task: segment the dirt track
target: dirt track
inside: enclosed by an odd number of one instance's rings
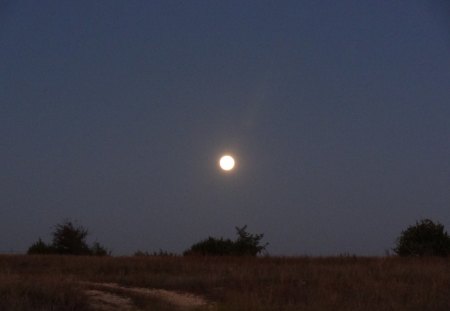
[[[201,297],[191,294],[165,290],[161,289],[154,289],[131,287],[124,287],[114,283],[83,283],[91,289],[85,290],[90,299],[93,307],[97,310],[104,311],[121,310],[125,311],[132,310],[140,310],[134,306],[131,298],[127,297],[127,294],[141,295],[157,299],[174,306],[178,309],[188,310],[193,308],[206,307],[210,310],[214,307]]]
[[[122,310],[123,311],[136,310],[133,308],[133,304],[130,298],[125,298],[118,295],[103,291],[99,290],[87,290],[86,293],[89,296],[91,305],[95,310],[104,311]]]

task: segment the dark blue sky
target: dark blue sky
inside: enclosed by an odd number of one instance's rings
[[[39,237],[49,239],[52,226],[68,217],[91,229],[91,241],[96,239],[118,254],[131,254],[138,249],[181,251],[208,235],[234,238],[234,227],[247,224],[250,232],[264,233],[272,255],[330,255],[348,252],[364,255],[381,255],[392,246],[400,231],[424,216],[450,227],[450,3],[446,1],[165,1],[0,1],[0,252],[22,252]],[[235,154],[239,167],[231,174],[222,174],[217,167],[218,157],[226,151]]]

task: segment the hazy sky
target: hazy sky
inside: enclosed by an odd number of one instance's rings
[[[265,234],[269,252],[275,255],[332,255],[342,253],[379,256],[392,247],[401,230],[425,216],[440,222],[450,231],[450,1],[416,0],[240,1],[44,1],[0,0],[0,252],[23,252],[39,237],[49,241],[52,226],[68,217],[91,229],[91,241],[97,240],[119,255],[161,249],[180,252],[207,236],[235,238],[235,226],[248,225],[249,232]],[[236,155],[237,170],[225,175],[217,167],[218,157],[226,151]]]

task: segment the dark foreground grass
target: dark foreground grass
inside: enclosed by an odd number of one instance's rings
[[[215,304],[217,310],[416,310],[450,310],[450,260],[440,258],[411,259],[397,258],[364,258],[346,257],[324,258],[220,258],[194,257],[105,257],[33,256],[5,256],[0,256],[0,310],[90,310],[89,306],[80,281],[118,283],[125,286],[159,288],[200,294]],[[145,304],[141,301],[138,305],[145,310]]]
[[[56,310],[66,311],[69,310],[78,310],[82,311],[90,309],[86,296],[77,282],[64,278],[59,275],[55,276],[47,275],[32,276],[4,273],[0,273],[0,310],[24,311],[33,310],[39,311]]]

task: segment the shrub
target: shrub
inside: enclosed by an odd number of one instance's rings
[[[179,256],[175,253],[171,252],[165,250],[159,249],[159,251],[154,251],[150,253],[151,252],[138,250],[134,253],[135,258],[136,257],[151,257],[149,256],[156,257],[172,257]]]
[[[439,223],[435,223],[429,219],[424,219],[414,225],[410,226],[405,230],[401,234],[397,240],[396,247],[394,250],[399,256],[440,256],[444,257],[450,255],[450,237],[444,229],[443,225]]]
[[[48,245],[39,238],[37,242],[33,243],[27,251],[28,254],[50,254],[73,255],[90,255],[103,256],[111,254],[108,250],[97,242],[94,243],[92,247],[89,247],[86,241],[88,234],[88,230],[81,226],[75,226],[70,220],[65,220],[62,224],[57,224],[52,234],[53,235],[52,244]]]
[[[255,256],[265,250],[268,243],[261,245],[261,241],[264,236],[263,234],[251,234],[246,231],[247,226],[241,227],[243,228],[236,227],[238,238],[235,242],[235,251],[237,255],[244,255]]]
[[[38,241],[37,241],[30,246],[27,252],[27,254],[51,254],[55,252],[52,246],[47,244],[40,239],[42,238],[39,238]]]
[[[112,254],[110,253],[112,252],[103,246],[98,242],[94,242],[94,243],[90,249],[92,255],[97,256],[106,256]]]
[[[61,224],[56,225],[55,229],[53,232],[53,243],[52,245],[56,253],[60,254],[83,255],[88,255],[92,253],[89,247],[86,242],[86,239],[88,234],[88,230],[81,226],[75,227],[71,221],[66,220]]]
[[[263,245],[260,244],[264,234],[251,234],[246,231],[247,226],[241,227],[243,228],[236,227],[238,238],[234,241],[227,239],[210,237],[191,246],[191,248],[183,253],[185,255],[196,255],[225,256],[255,256],[265,250],[267,243]]]
[[[216,256],[233,255],[235,251],[235,242],[231,241],[230,239],[226,239],[226,240],[222,238],[218,239],[216,238],[210,237],[193,245],[192,245],[190,249],[185,252],[184,251],[184,255],[207,255]]]

